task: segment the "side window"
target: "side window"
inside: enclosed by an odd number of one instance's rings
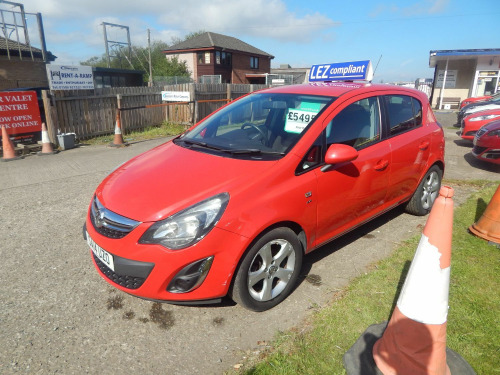
[[[388,95],[384,97],[389,119],[390,130],[389,134],[391,136],[408,131],[422,124],[422,107],[420,102],[414,98],[404,95]]]
[[[380,140],[380,116],[379,103],[377,97],[370,97],[356,102],[345,108],[333,118],[326,128],[326,136],[327,146],[336,143],[346,144],[358,149],[365,147],[379,140]]]
[[[417,127],[421,125],[422,125],[422,107],[421,102],[414,98],[412,98],[413,108],[415,117],[416,125]]]
[[[315,167],[320,165],[323,161],[322,156],[323,155],[322,151],[323,147],[324,136],[322,133],[316,140],[306,154],[301,162],[297,167],[295,173],[300,174]]]

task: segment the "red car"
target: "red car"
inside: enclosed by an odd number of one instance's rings
[[[461,123],[461,130],[460,135],[462,139],[473,140],[476,133],[481,127],[495,119],[500,118],[500,109],[491,109],[484,111],[476,112],[464,118]]]
[[[444,169],[444,132],[436,121],[425,93],[396,86],[340,82],[277,87],[256,92],[232,102],[209,116],[180,136],[129,161],[112,172],[98,187],[90,203],[84,232],[97,270],[106,281],[125,292],[147,299],[178,303],[205,303],[219,301],[227,295],[248,309],[262,311],[274,307],[291,293],[299,276],[304,255],[402,203],[409,213],[427,215],[438,193]]]
[[[481,160],[486,161],[491,163],[500,164],[500,120],[496,120],[484,126],[477,132],[473,142],[474,146],[472,152],[473,156]]]
[[[499,92],[492,95],[488,95],[476,97],[471,97],[466,99],[462,101],[460,105],[460,109],[469,104],[480,101],[486,101],[492,99],[492,98],[500,96],[500,92]]]

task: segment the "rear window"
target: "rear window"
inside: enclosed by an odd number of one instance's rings
[[[390,127],[390,136],[396,135],[407,131],[422,125],[422,105],[418,100],[410,96],[402,95],[386,95],[384,98],[388,115]]]

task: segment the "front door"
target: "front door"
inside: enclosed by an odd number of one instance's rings
[[[359,155],[355,161],[328,166],[314,171],[317,175],[318,187],[317,195],[318,207],[317,245],[323,243],[371,217],[378,211],[382,209],[385,204],[391,166],[391,153],[389,140],[382,140],[380,105],[378,97],[369,97],[346,105],[337,115],[325,122],[325,134],[327,146],[336,143],[347,144],[358,150]]]

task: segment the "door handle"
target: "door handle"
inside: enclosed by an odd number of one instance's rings
[[[389,164],[389,161],[387,160],[381,160],[375,165],[374,169],[380,171],[386,169]]]
[[[421,150],[425,150],[429,147],[430,143],[429,141],[425,141],[423,142],[419,145],[419,149]]]

